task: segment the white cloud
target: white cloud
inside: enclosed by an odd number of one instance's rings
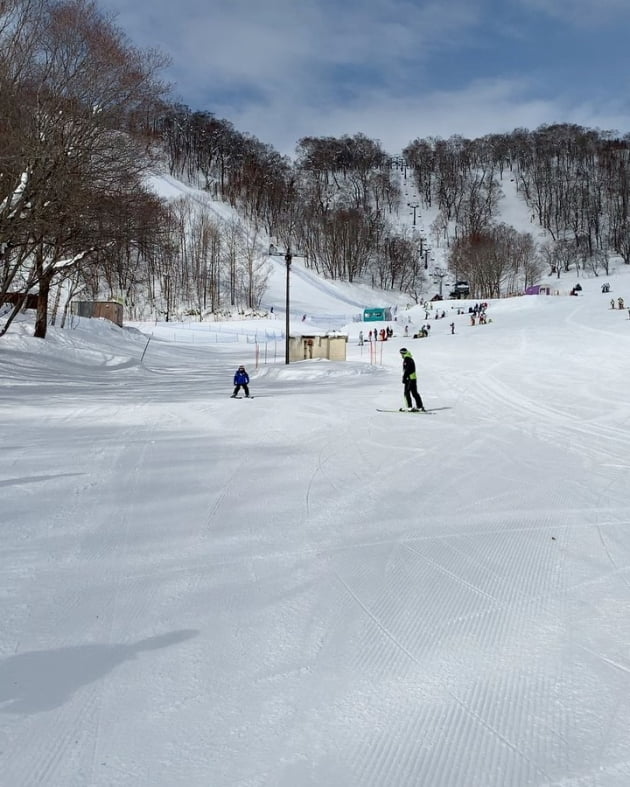
[[[568,121],[604,128],[628,128],[629,111],[605,100],[606,83],[600,93],[579,104],[561,95],[562,88],[538,61],[519,63],[520,82],[506,78],[506,72],[514,72],[515,62],[492,61],[494,40],[529,44],[540,31],[520,24],[523,7],[568,21],[584,20],[593,6],[591,0],[505,0],[498,11],[489,0],[457,0],[449,4],[416,0],[348,0],[341,4],[326,0],[271,0],[265,3],[237,0],[182,0],[176,5],[159,0],[147,6],[140,0],[133,10],[119,7],[121,24],[138,46],[156,45],[172,56],[176,97],[194,109],[203,109],[230,120],[238,130],[251,133],[285,153],[292,153],[300,136],[364,133],[380,140],[388,150],[398,150],[417,136],[462,134],[471,136],[525,126],[531,129],[545,122]],[[596,11],[603,20],[630,8],[629,0],[602,0]],[[575,81],[579,84],[582,62],[575,61]],[[114,10],[122,0],[100,0]]]
[[[630,13],[630,5],[627,0],[571,0],[517,0],[522,6],[531,10],[543,12],[552,17],[560,19],[577,26],[587,26],[605,24],[615,20],[621,15],[627,17]]]
[[[121,23],[134,39],[159,44],[172,56],[180,71],[186,70],[187,78],[197,82],[211,81],[223,85],[248,81],[260,83],[270,79],[289,86],[296,76],[314,79],[328,68],[336,66],[380,67],[394,78],[400,61],[420,60],[433,48],[443,46],[461,34],[477,20],[474,3],[460,1],[449,4],[375,0],[369,3],[334,4],[327,0],[276,0],[270,3],[254,4],[246,0],[215,0],[210,5],[191,0],[175,4],[153,3],[147,20],[141,4],[132,11],[118,7]],[[110,7],[117,8],[119,0],[104,0]]]
[[[566,100],[548,100],[529,95],[529,82],[498,80],[476,81],[458,91],[441,90],[425,93],[416,98],[394,97],[380,91],[365,94],[351,106],[327,106],[323,111],[315,106],[303,106],[296,112],[279,97],[263,112],[247,109],[232,118],[237,128],[253,133],[262,140],[270,143],[286,154],[292,154],[298,139],[303,136],[338,136],[362,132],[371,138],[380,140],[385,150],[395,154],[417,137],[438,136],[444,138],[457,134],[472,138],[491,133],[509,132],[518,127],[533,129],[545,123],[570,122],[590,127],[618,130],[630,127],[630,114],[621,103],[599,104],[595,101],[573,104]]]

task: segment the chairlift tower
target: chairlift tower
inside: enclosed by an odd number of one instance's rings
[[[448,272],[440,268],[435,268],[432,274],[434,283],[439,284],[439,294],[441,298],[443,294],[443,280],[449,275]]]

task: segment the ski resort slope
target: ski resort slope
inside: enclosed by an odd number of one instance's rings
[[[243,342],[181,343],[84,319],[37,342],[28,323],[18,324],[0,342],[1,517],[0,588],[0,783],[12,787],[237,787],[520,787],[527,786],[626,787],[630,782],[630,495],[629,314],[609,306],[610,297],[630,299],[630,276],[620,270],[603,296],[600,279],[582,279],[582,296],[525,297],[490,303],[488,325],[476,325],[445,302],[446,319],[432,319],[430,339],[404,338],[403,327],[425,321],[418,307],[398,314],[393,340],[378,344],[374,359],[356,340],[362,323],[349,324],[348,361],[255,365],[254,344]],[[429,416],[376,410],[401,406],[400,352],[403,344],[415,354],[425,406],[446,408]],[[254,400],[231,400],[232,374],[240,362],[249,369]]]
[[[409,297],[397,291],[381,291],[359,282],[329,281],[307,267],[305,259],[297,250],[293,250],[289,276],[289,306],[291,323],[299,324],[305,315],[312,327],[316,324],[325,329],[340,325],[363,313],[363,308],[405,305],[409,301]],[[251,230],[250,241],[258,248],[258,259],[262,266],[262,273],[266,275],[266,286],[260,309],[271,311],[278,318],[285,319],[286,307],[287,268],[285,260],[286,248],[276,246],[277,253],[268,255],[271,245],[265,235]],[[228,203],[213,199],[207,191],[184,183],[169,175],[162,172],[149,177],[148,185],[160,196],[169,202],[184,198],[201,207],[220,223],[237,222],[246,228],[245,223]],[[411,223],[405,209],[401,207],[397,225],[404,226]]]

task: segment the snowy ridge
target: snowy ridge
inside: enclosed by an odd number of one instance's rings
[[[221,220],[229,220],[235,217],[235,213],[229,205],[222,201],[213,199],[207,191],[188,185],[166,173],[160,172],[149,177],[148,184],[160,196],[165,199],[177,199],[186,197],[198,203]]]

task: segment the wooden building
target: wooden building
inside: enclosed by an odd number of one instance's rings
[[[123,326],[123,307],[120,303],[108,301],[74,301],[72,304],[72,313],[81,317],[106,319],[121,327]]]
[[[334,333],[336,334],[308,334],[290,337],[289,348],[289,360],[293,362],[316,359],[324,359],[336,361],[346,361],[347,335]]]

